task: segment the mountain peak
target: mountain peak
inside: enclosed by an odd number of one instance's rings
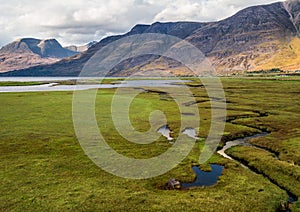
[[[41,40],[40,39],[32,38],[19,38],[14,41],[16,42],[26,42],[24,43],[31,42],[40,42]]]
[[[55,39],[44,39],[44,40],[33,38],[20,38],[1,48],[0,52],[3,53],[29,53],[36,54],[43,58],[48,58],[46,57],[55,58],[62,58],[71,56],[77,54],[77,52],[71,51],[62,47],[60,43]]]
[[[50,64],[56,62],[62,58],[68,57],[77,54],[77,52],[71,51],[62,47],[60,43],[55,39],[44,39],[44,40],[33,38],[20,38],[5,46],[0,49],[0,68],[1,66],[0,72],[3,72],[27,68],[38,65],[46,64]]]
[[[144,32],[150,25],[142,24],[138,24],[136,25],[131,29],[130,33],[133,34],[140,34]]]

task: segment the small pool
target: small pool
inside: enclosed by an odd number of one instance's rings
[[[218,181],[218,178],[221,176],[224,169],[224,167],[220,165],[212,164],[210,166],[212,170],[211,172],[207,172],[203,171],[196,166],[195,166],[192,168],[195,173],[197,177],[194,183],[183,183],[181,184],[181,188],[184,189],[196,187],[209,186],[215,185]]]
[[[168,141],[171,141],[175,138],[172,138],[170,134],[171,134],[171,130],[170,129],[167,125],[165,125],[161,127],[157,130],[157,132],[162,134],[165,138],[167,138]]]
[[[184,134],[194,139],[199,139],[199,137],[197,137],[197,131],[195,129],[191,128],[187,128],[181,133]]]

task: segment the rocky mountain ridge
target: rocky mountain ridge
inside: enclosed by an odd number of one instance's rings
[[[287,71],[300,70],[300,41],[299,34],[300,22],[299,18],[300,8],[300,0],[289,0],[291,1],[281,2],[265,5],[261,5],[247,8],[226,19],[216,22],[203,23],[193,22],[177,22],[161,23],[157,22],[151,25],[137,25],[129,32],[123,35],[111,36],[102,40],[81,54],[70,57],[50,65],[44,65],[18,71],[7,73],[7,75],[32,76],[77,76],[80,72],[86,62],[98,51],[106,45],[112,42],[125,37],[136,34],[151,33],[160,33],[175,36],[189,42],[201,50],[210,60],[212,64],[220,75],[224,75],[254,71],[264,69],[280,68]],[[138,71],[143,72],[146,77],[155,71],[157,75],[165,75],[165,73],[172,73],[178,76],[182,76],[189,75],[186,67],[179,63],[166,58],[155,56],[143,56],[124,61],[112,70],[109,75],[112,76],[128,76]]]
[[[73,51],[63,48],[57,40],[53,39],[42,40],[33,38],[21,38],[5,46],[0,49],[0,72],[2,72],[39,65],[44,64],[50,64],[58,61],[63,58],[71,56],[78,54],[78,52]]]

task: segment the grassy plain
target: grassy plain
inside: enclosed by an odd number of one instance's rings
[[[299,196],[299,188],[296,186],[291,190],[292,185],[299,184],[300,148],[300,107],[299,102],[300,80],[285,81],[270,79],[266,80],[225,78],[222,80],[227,100],[227,121],[222,143],[232,139],[254,134],[263,131],[270,131],[266,138],[253,139],[252,143],[269,150],[278,155],[280,160],[273,160],[269,154],[252,148],[237,147],[229,151],[242,161],[249,161],[252,167],[267,176],[260,175],[242,167],[239,163],[223,158],[215,153],[208,163],[224,164],[225,169],[217,185],[211,187],[172,191],[163,189],[169,178],[173,178],[190,183],[195,177],[190,167],[196,165],[204,140],[198,140],[189,156],[175,168],[162,176],[144,180],[132,180],[116,177],[104,171],[91,162],[81,148],[76,138],[72,121],[72,92],[0,93],[0,128],[1,132],[0,143],[0,178],[0,210],[7,211],[75,210],[86,211],[232,211],[275,211],[282,200],[287,200],[287,193],[266,178],[280,177],[277,184]],[[100,130],[111,146],[121,154],[135,158],[148,158],[161,154],[172,145],[162,137],[150,145],[133,145],[122,138],[114,128],[110,115],[110,104],[114,93],[114,89],[98,90],[95,110]],[[168,124],[176,136],[179,132],[181,115],[175,102],[156,92],[146,92],[137,96],[130,106],[130,117],[133,125],[139,130],[144,131],[149,128],[148,118],[151,111],[160,109],[164,111],[168,119]],[[210,124],[210,104],[205,89],[198,86],[196,81],[191,84],[191,89],[196,99],[201,118],[200,137],[206,137]],[[299,202],[293,205],[295,211],[300,210]],[[279,166],[283,171],[273,168]]]

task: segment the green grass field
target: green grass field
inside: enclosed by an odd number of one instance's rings
[[[268,136],[251,140],[251,143],[272,152],[272,154],[252,147],[236,147],[228,150],[228,154],[245,163],[261,174],[256,174],[251,170],[243,168],[238,162],[223,158],[216,154],[205,164],[200,165],[205,169],[212,163],[224,165],[225,169],[216,186],[174,191],[163,189],[169,178],[175,178],[184,182],[192,182],[195,177],[191,167],[196,165],[203,146],[203,140],[198,140],[188,157],[175,168],[163,175],[151,179],[139,180],[123,179],[110,174],[97,167],[85,154],[76,138],[72,120],[72,92],[0,93],[0,127],[1,131],[0,144],[0,175],[1,179],[0,190],[0,211],[64,211],[68,210],[87,211],[276,211],[282,201],[288,200],[287,190],[299,197],[300,193],[300,105],[299,101],[300,87],[300,80],[250,79],[224,78],[222,80],[227,100],[227,121],[221,147],[226,141],[265,131],[271,132]],[[111,147],[123,155],[134,158],[147,158],[159,155],[172,146],[163,136],[150,145],[133,144],[122,138],[114,128],[111,118],[110,104],[115,90],[110,89],[98,91],[95,112],[100,130]],[[137,96],[131,104],[130,118],[134,127],[142,132],[149,129],[148,116],[154,110],[163,110],[168,118],[168,125],[174,132],[173,136],[177,136],[179,132],[181,115],[175,102],[156,92],[145,92]],[[200,112],[201,122],[198,135],[203,138],[207,136],[210,125],[210,104],[205,89],[197,86],[199,82],[195,81],[190,84]],[[293,211],[300,211],[300,205],[297,201],[293,206]],[[274,158],[278,154],[279,160]],[[280,186],[275,185],[270,179]]]

